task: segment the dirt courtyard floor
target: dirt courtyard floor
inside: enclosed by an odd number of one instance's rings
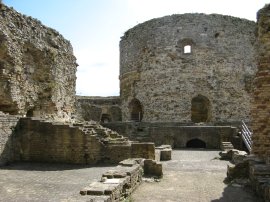
[[[223,182],[226,177],[227,164],[231,164],[227,161],[217,160],[219,151],[199,150],[174,150],[172,154],[172,161],[163,162],[163,170],[164,174],[163,179],[159,182],[143,182],[133,194],[131,200],[135,202],[140,202],[144,201],[149,202],[261,202],[248,187],[243,188],[238,184],[227,185]]]
[[[231,185],[227,185],[223,182],[226,176],[226,167],[229,162],[225,161],[216,160],[219,151],[199,150],[174,150],[172,154],[172,160],[163,163],[164,175],[163,179],[159,182],[143,182],[132,195],[131,201],[134,202],[224,202],[260,202],[260,200],[254,196],[252,191],[246,188],[239,187],[239,184]],[[23,163],[20,163],[0,168],[0,202],[74,202],[89,201],[86,197],[80,196],[79,192],[81,188],[89,185],[92,181],[100,179],[102,173],[114,167],[112,166],[92,167],[86,166],[55,164]]]

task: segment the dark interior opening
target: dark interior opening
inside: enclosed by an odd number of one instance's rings
[[[102,124],[103,123],[107,123],[111,122],[111,118],[109,114],[102,114],[101,119]]]
[[[139,100],[135,99],[134,99],[130,102],[129,106],[130,110],[130,120],[133,121],[139,122],[141,121],[143,117],[143,113],[142,106]]]
[[[34,115],[33,109],[29,109],[27,112],[26,117],[33,117]]]
[[[189,140],[186,144],[186,147],[189,148],[206,148],[206,143],[203,141],[199,139],[191,139],[193,140]]]
[[[199,96],[194,97],[191,102],[191,118],[192,122],[196,123],[203,122],[208,122],[210,118],[209,119],[209,114],[210,104],[209,100],[205,97],[201,95],[197,95]]]

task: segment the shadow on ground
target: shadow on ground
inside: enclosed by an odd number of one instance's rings
[[[35,171],[55,171],[74,170],[83,169],[87,168],[91,168],[95,167],[96,168],[117,166],[116,165],[108,164],[104,164],[90,165],[72,164],[51,163],[45,163],[27,162],[16,162],[18,163],[14,163],[1,167],[0,168],[2,170],[16,170]]]
[[[263,202],[263,200],[259,199],[255,194],[253,190],[249,186],[241,187],[239,185],[239,187],[231,185],[227,185],[229,186],[225,187],[221,198],[210,201],[213,202]]]

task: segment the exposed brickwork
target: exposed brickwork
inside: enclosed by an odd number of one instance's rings
[[[250,111],[250,94],[251,82],[256,70],[254,43],[255,43],[255,22],[228,16],[196,14],[185,14],[168,16],[151,20],[136,26],[125,33],[120,42],[120,93],[122,105],[123,121],[130,121],[132,111],[139,114],[143,121],[167,122],[171,121],[190,122],[194,120],[195,122],[236,121],[243,119],[249,119]],[[186,45],[191,45],[191,53],[183,53]],[[131,106],[135,97],[141,105]]]
[[[254,80],[254,88],[252,108],[252,124],[253,134],[252,138],[253,142],[252,149],[253,153],[257,155],[267,161],[269,157],[270,145],[270,4],[269,4],[259,11],[257,16],[258,20],[258,62],[257,60],[258,70],[256,76]]]
[[[18,117],[7,114],[4,114],[4,113],[0,111],[0,166],[12,161],[13,156],[12,149],[12,136],[14,132],[14,130],[18,122]]]

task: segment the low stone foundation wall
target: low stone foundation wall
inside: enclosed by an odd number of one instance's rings
[[[152,142],[157,146],[165,144],[170,145],[174,148],[183,148],[187,147],[187,143],[192,140],[200,140],[204,142],[206,148],[211,149],[220,149],[220,145],[222,141],[232,142],[236,142],[235,138],[237,135],[237,128],[229,125],[225,126],[205,125],[184,125],[181,123],[147,123],[143,122],[139,123],[133,122],[128,122],[124,123],[108,123],[103,125],[116,131],[120,134],[127,137],[132,140]]]
[[[14,130],[19,120],[17,116],[6,114],[0,111],[0,166],[7,164],[8,162],[12,161],[13,156],[12,147],[12,136],[14,132]]]
[[[103,174],[100,181],[96,181],[91,183],[88,187],[83,188],[79,193],[88,201],[93,201],[110,202],[123,201],[130,196],[133,191],[141,184],[143,175],[153,175],[157,177],[162,177],[162,164],[150,159],[127,159],[121,162],[120,162],[118,166],[114,169],[108,171]]]
[[[31,118],[21,118],[14,136],[14,160],[18,161],[51,162],[64,163],[89,164],[104,163],[118,163],[123,160],[129,158],[140,158],[155,159],[155,152],[154,143],[138,143],[129,141],[128,139],[109,129],[103,127],[95,122],[73,123],[61,123],[51,122],[43,120]]]

